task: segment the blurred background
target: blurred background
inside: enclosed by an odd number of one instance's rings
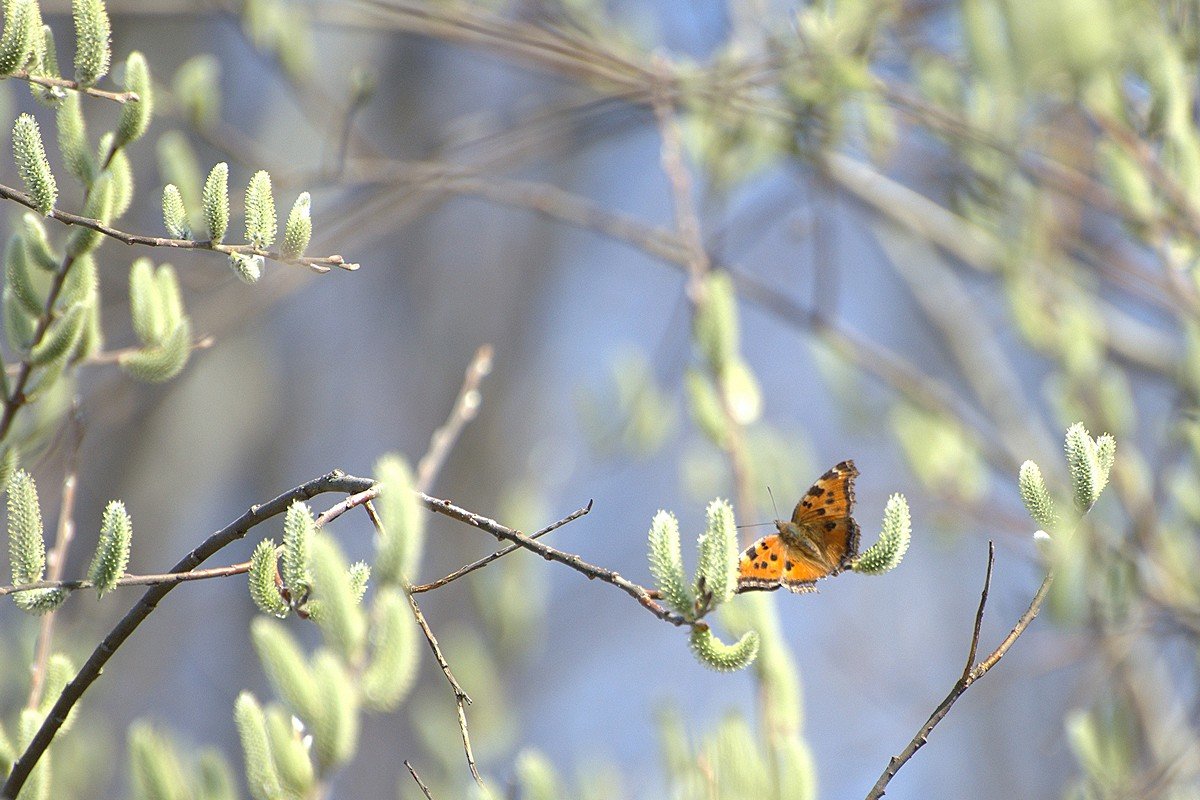
[[[710,498],[730,497],[743,524],[784,515],[814,479],[842,458],[858,463],[856,519],[873,542],[889,495],[903,492],[913,513],[912,550],[887,576],[842,575],[813,594],[772,598],[804,710],[798,728],[812,765],[801,784],[772,787],[779,797],[861,797],[962,673],[991,539],[996,543],[995,573],[980,648],[989,652],[1018,620],[1048,568],[1016,489],[1019,464],[1033,458],[1053,488],[1067,485],[1062,433],[1074,421],[1119,440],[1112,485],[1078,533],[1050,557],[1059,577],[1043,613],[990,675],[971,688],[888,789],[891,797],[1194,797],[1197,788],[1198,482],[1200,147],[1195,117],[1198,4],[1189,1],[843,0],[836,2],[283,2],[254,0],[245,4],[110,2],[115,60],[141,49],[157,85],[155,123],[129,153],[138,189],[121,229],[162,236],[160,188],[170,181],[194,197],[212,163],[228,161],[235,200],[255,170],[270,170],[281,211],[302,191],[312,192],[313,255],[340,254],[363,267],[321,275],[270,262],[257,286],[244,286],[217,254],[104,245],[98,252],[106,350],[132,345],[126,272],[137,255],[175,264],[196,337],[213,337],[170,384],[137,384],[108,363],[82,365],[75,388],[85,425],[76,515],[80,539],[64,575],[83,574],[105,502],[123,498],[136,524],[131,573],[159,572],[247,507],[336,467],[361,476],[388,450],[418,460],[448,415],[477,348],[494,347],[477,417],[467,424],[430,493],[529,532],[593,500],[592,513],[550,535],[553,545],[649,585],[645,534],[658,508],[678,515],[689,564]],[[501,793],[538,751],[565,780],[564,796],[687,797],[668,747],[678,722],[695,748],[742,717],[751,731],[723,753],[764,744],[761,675],[712,673],[690,654],[685,637],[611,587],[521,552],[422,599],[425,612],[473,703],[468,712],[480,768]],[[78,728],[61,742],[61,796],[127,796],[123,731],[146,718],[190,748],[213,744],[241,764],[231,707],[242,689],[270,696],[247,630],[255,609],[239,578],[179,587],[118,654],[85,699]],[[410,758],[441,798],[465,796],[468,783],[451,693],[424,651],[417,685],[399,711],[366,717],[356,759],[331,780],[327,797],[418,797],[400,762]],[[737,295],[738,379],[715,388],[693,330],[700,266],[730,274]],[[103,604],[81,594],[59,610],[58,644],[81,660],[137,597],[128,589]],[[495,548],[481,531],[432,516],[419,580],[431,580]],[[20,706],[37,624],[8,605],[0,613],[5,713]],[[22,461],[38,477],[48,520],[54,517],[65,454],[53,435]],[[371,557],[373,532],[365,516],[348,514],[333,529],[350,558]],[[4,118],[35,108],[24,84],[5,82]],[[70,46],[69,6],[46,1],[44,19]],[[89,124],[102,131],[119,112],[111,103],[83,102]],[[714,435],[704,404],[716,391],[730,435]],[[248,559],[255,535],[218,557],[220,565]],[[682,152],[683,191],[669,173],[672,140]],[[79,209],[80,193],[63,180],[60,208]],[[313,644],[314,627],[293,618],[288,629]]]

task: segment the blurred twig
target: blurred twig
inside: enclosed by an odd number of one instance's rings
[[[78,480],[78,461],[84,433],[84,428],[78,407],[72,409],[67,418],[68,436],[67,452],[55,545],[49,556],[48,580],[52,582],[58,581],[62,574],[75,531],[74,510]],[[37,707],[41,702],[46,670],[52,646],[54,624],[57,617],[55,610],[50,610],[41,620],[32,672],[30,691],[26,707],[32,709]]]
[[[661,140],[660,162],[671,188],[676,231],[684,252],[683,265],[688,273],[687,296],[694,319],[705,300],[705,278],[711,268],[711,262],[703,241],[699,220],[692,195],[693,189],[691,174],[684,161],[682,137],[672,103],[660,93],[655,93],[653,106]],[[755,516],[750,478],[749,460],[742,427],[733,412],[722,376],[710,370],[724,419],[726,432],[724,448],[729,458],[738,512],[750,518]],[[660,61],[655,64],[665,73],[665,63]]]
[[[493,347],[486,343],[478,349],[466,371],[463,383],[450,415],[445,424],[438,428],[432,436],[428,450],[417,464],[416,485],[421,491],[429,491],[463,427],[477,415],[480,402],[479,385],[492,369]]]
[[[88,357],[83,363],[91,365],[113,364],[120,363],[122,357],[128,354],[140,351],[141,347],[129,347],[110,351],[102,351]],[[216,343],[213,336],[204,336],[193,341],[191,345],[191,351],[205,350],[211,347]]]

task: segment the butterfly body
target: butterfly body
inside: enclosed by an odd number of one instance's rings
[[[815,592],[817,580],[837,574],[846,569],[858,554],[859,530],[852,516],[854,498],[853,481],[859,473],[852,461],[843,461],[825,473],[805,494],[795,508],[791,520],[775,520],[777,532],[758,540],[742,553],[739,563],[738,591],[771,591],[783,586],[793,592]]]

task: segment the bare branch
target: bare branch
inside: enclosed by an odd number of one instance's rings
[[[424,796],[429,800],[433,800],[432,794],[428,788],[423,782],[417,773],[415,769],[408,760],[404,760],[404,764],[417,784]]]
[[[413,595],[409,592],[407,596],[415,618],[425,637],[439,666],[450,685],[454,694],[460,732],[469,769],[473,778],[481,788],[485,785],[476,763],[470,739],[464,706],[471,704],[471,699],[463,689],[453,674],[436,638]]]
[[[986,604],[988,599],[994,564],[994,541],[988,540],[988,558],[984,584],[976,614],[973,633],[967,659],[962,675],[962,680],[967,680],[975,663]]]
[[[900,754],[892,757],[876,783],[866,795],[866,800],[877,800],[883,796],[890,781],[896,774],[928,740],[930,733],[946,717],[953,706],[972,684],[984,676],[1006,653],[1036,617],[1052,583],[1053,573],[1047,574],[1027,609],[1001,643],[981,662],[972,666],[977,648],[982,620],[990,586],[994,556],[994,547],[989,541],[989,555],[987,572],[979,606],[977,610],[967,669]]]
[[[415,619],[427,641],[438,665],[454,693],[460,732],[466,758],[471,775],[481,788],[486,788],[476,763],[470,739],[465,710],[465,706],[471,704],[472,700],[455,677],[448,662],[441,649],[437,639],[414,596],[411,592],[405,592]],[[371,502],[367,501],[364,506],[377,532],[382,535],[385,531],[381,520]]]
[[[663,607],[652,598],[648,589],[624,578],[614,571],[592,564],[573,554],[569,554],[544,544],[519,531],[507,527],[492,519],[473,513],[455,505],[451,501],[434,498],[418,492],[422,504],[431,510],[482,530],[499,539],[503,539],[531,551],[548,560],[564,564],[591,579],[599,580],[617,587],[632,597],[658,618],[677,626],[686,627],[694,624]]]
[[[446,585],[500,558],[521,548],[520,544],[510,544],[431,583],[412,586],[410,590],[413,594],[426,592]],[[535,540],[589,513],[592,508],[592,500],[587,505],[535,532],[528,537]],[[648,591],[648,595],[653,597],[653,593]]]

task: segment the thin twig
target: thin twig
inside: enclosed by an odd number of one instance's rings
[[[414,585],[409,589],[413,593],[421,593],[442,587],[492,562],[521,548],[519,544],[510,544],[490,554],[458,569],[442,578],[427,584]],[[587,505],[535,532],[528,537],[535,540],[585,515],[591,511],[593,503],[590,499]]]
[[[431,649],[438,664],[450,685],[454,694],[460,733],[468,766],[473,778],[480,787],[486,787],[476,763],[470,739],[465,710],[465,706],[471,704],[471,699],[462,688],[454,676],[434,634],[423,614],[414,596],[409,592],[407,596],[415,618]]]
[[[441,649],[437,639],[414,596],[411,592],[405,592],[412,612],[428,643],[438,665],[449,684],[455,697],[460,733],[468,766],[473,778],[481,788],[486,788],[476,763],[470,739],[465,710],[465,706],[471,704],[472,700],[455,677],[450,666]],[[363,504],[377,532],[382,536],[385,532],[382,522],[372,503],[368,500]]]
[[[476,416],[480,402],[479,385],[484,377],[491,372],[493,353],[492,346],[485,344],[478,349],[467,369],[457,398],[447,421],[433,433],[427,452],[418,463],[416,481],[417,491],[424,492],[431,489],[449,454],[466,424]],[[460,735],[469,770],[477,785],[486,791],[486,787],[477,766],[470,737],[465,707],[472,702],[454,676],[434,634],[422,612],[410,585],[406,594],[415,618],[427,640],[438,664],[453,689]],[[377,530],[382,534],[382,522],[368,500],[364,506]]]
[[[521,532],[507,527],[496,521],[457,506],[449,500],[432,497],[422,492],[417,492],[419,500],[426,508],[482,530],[499,539],[503,539],[549,560],[561,563],[592,579],[600,580],[615,586],[631,596],[655,616],[674,625],[682,627],[694,625],[676,613],[671,612],[656,602],[649,589],[624,578],[614,571],[592,564],[573,554],[566,553],[544,544]],[[327,522],[356,507],[376,499],[380,493],[379,485],[372,485],[329,508],[317,520]]]
[[[967,680],[975,664],[985,609],[989,594],[994,564],[994,541],[988,540],[988,555],[987,566],[984,583],[976,614],[973,633],[967,659],[962,675],[962,680]]]
[[[1038,614],[1053,580],[1053,573],[1046,576],[1027,609],[997,648],[972,671],[971,680],[976,680],[992,668],[1007,652]]]
[[[632,597],[658,618],[677,626],[686,627],[696,625],[655,602],[646,588],[624,578],[614,571],[589,563],[576,555],[563,552],[534,539],[519,531],[509,528],[494,520],[471,512],[455,505],[451,501],[434,498],[422,493],[418,493],[421,502],[426,508],[482,530],[499,539],[507,540],[548,560],[564,564],[589,578],[611,584]]]
[[[403,763],[408,770],[424,796],[429,800],[433,800],[433,796],[428,788],[423,782],[414,768],[408,760],[404,760]]]
[[[698,314],[705,300],[705,278],[712,265],[704,243],[699,220],[692,195],[693,185],[691,174],[684,161],[682,138],[673,103],[666,90],[672,80],[667,62],[660,58],[655,61],[658,78],[654,85],[653,107],[661,138],[660,163],[671,187],[676,231],[685,253],[685,266],[688,277],[687,294],[693,318]],[[728,457],[733,478],[738,512],[749,517],[754,516],[749,464],[742,427],[733,411],[727,391],[715,369],[710,369],[725,424],[726,434],[723,447]]]
[[[123,105],[130,102],[141,102],[138,93],[129,91],[114,92],[81,85],[76,81],[60,77],[30,74],[27,69],[19,69],[2,77],[6,79],[16,79],[48,88],[64,89],[99,98],[110,100]]]
[[[689,277],[689,294],[694,304],[700,302],[703,279],[710,267],[708,253],[704,246],[699,222],[692,198],[693,187],[690,172],[684,163],[682,139],[671,102],[662,90],[655,90],[653,106],[661,137],[660,162],[671,188],[676,232],[686,251],[686,265]],[[656,86],[665,85],[667,81],[665,63],[658,63],[662,76]]]
[[[973,666],[968,663],[968,668],[899,755],[893,756],[875,784],[866,796],[866,800],[877,800],[883,796],[890,781],[896,774],[928,740],[930,733],[948,714],[955,703],[973,683],[981,678],[1000,661],[1037,615],[1053,581],[1053,574],[1049,573],[1044,579],[1025,612],[1000,644],[981,662]],[[980,627],[991,579],[993,558],[993,548],[989,542],[989,554],[988,569],[977,615],[971,648],[973,654],[977,647]]]
[[[70,432],[55,545],[49,557],[49,580],[54,581],[60,580],[75,531],[74,510],[78,478],[78,462],[83,436],[83,426],[77,406],[70,413],[67,424]],[[54,623],[58,615],[52,610],[42,617],[36,648],[27,708],[37,708],[41,701],[46,671],[52,646]]]
[[[154,584],[105,637],[93,651],[74,679],[66,685],[37,732],[15,763],[0,790],[0,799],[9,800],[16,798],[31,772],[77,702],[100,675],[105,664],[178,583]],[[307,500],[324,493],[357,493],[373,484],[372,480],[347,475],[339,470],[300,485],[261,505],[253,506],[236,520],[214,533],[177,563],[170,571],[176,573],[190,571],[229,544],[243,537],[255,526],[285,511],[294,500]]]
[[[372,482],[366,487],[350,495],[345,499],[327,509],[316,517],[316,523],[319,528],[336,519],[348,511],[364,504],[378,497],[379,491],[377,484]]]
[[[457,699],[469,705],[473,702],[469,696],[455,677],[448,662],[445,657],[435,636],[417,602],[410,596],[409,600],[416,620],[424,633],[438,665],[451,687]],[[473,756],[468,752],[468,760],[472,767],[472,771],[478,781],[478,773],[474,766]]]
[[[477,415],[480,403],[479,384],[490,373],[493,361],[493,347],[489,344],[483,344],[476,352],[465,373],[464,380],[450,415],[446,422],[433,433],[428,450],[417,464],[416,487],[421,491],[430,491],[438,474],[463,427]]]
[[[83,363],[90,365],[118,364],[124,356],[141,351],[142,347],[129,347],[110,351],[102,351],[88,357]],[[191,343],[191,350],[195,351],[207,349],[213,346],[216,340],[213,336],[205,336]]]
[[[344,169],[354,128],[355,117],[364,107],[369,98],[369,93],[356,91],[349,106],[344,113],[340,132],[338,136],[337,148],[334,161],[334,173],[340,175]]]
[[[200,570],[139,575],[127,574],[116,581],[114,585],[119,587],[132,586],[151,586],[163,584],[172,584],[245,574],[249,569],[249,561],[227,566]],[[0,586],[0,597],[25,591],[40,589],[61,589],[69,592],[94,588],[95,584],[89,580],[43,580],[36,583]]]
[[[478,167],[435,161],[408,161],[355,159],[350,162],[350,171],[346,180],[349,185],[394,185],[410,198],[414,192],[440,192],[476,197],[496,204],[525,209],[562,222],[597,232],[672,263],[683,265],[687,259],[683,246],[674,231],[648,224],[634,216],[605,208],[591,200],[548,183],[484,174]]]

